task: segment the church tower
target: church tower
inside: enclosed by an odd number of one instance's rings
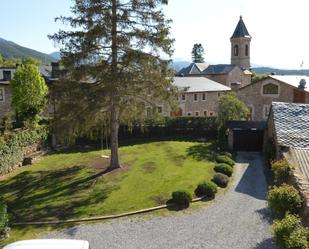
[[[250,69],[250,47],[251,37],[246,27],[242,18],[240,15],[240,19],[232,36],[230,39],[231,43],[231,64],[237,65],[244,69]]]

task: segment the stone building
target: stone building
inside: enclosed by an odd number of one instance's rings
[[[270,75],[264,79],[241,88],[237,92],[237,96],[249,107],[251,114],[251,120],[258,121],[267,120],[272,102],[274,101],[277,102],[300,103],[309,103],[309,90],[306,86],[306,82],[309,82],[309,77],[305,76],[299,76],[287,75],[283,76],[275,75]]]
[[[231,64],[225,64],[209,65],[205,63],[192,63],[187,67],[181,69],[176,75],[181,76],[191,77],[202,76],[225,85],[234,89],[245,86],[251,83],[250,60],[250,46],[251,38],[243,20],[241,16],[240,19],[230,40],[231,44]]]
[[[278,159],[285,158],[293,168],[293,174],[290,180],[293,185],[298,188],[305,200],[303,212],[303,216],[306,223],[309,224],[309,104],[286,103],[280,102],[273,102],[272,105],[268,121],[268,138],[272,140],[276,149],[276,158]]]
[[[14,111],[12,108],[11,104],[12,100],[12,96],[10,84],[11,79],[13,78],[16,71],[17,67],[1,67],[0,70],[0,123],[5,113]],[[39,69],[43,78],[45,79],[46,83],[50,83],[51,81],[51,77],[52,67],[50,66],[39,66]],[[46,109],[46,114],[50,114],[52,112],[51,110],[51,106],[48,106],[47,111]]]
[[[158,106],[158,112],[165,116],[205,116],[217,116],[218,101],[220,96],[226,93],[232,89],[226,86],[211,80],[204,77],[174,77],[174,81],[173,84],[179,88],[183,92],[179,97],[179,107],[178,111],[174,112],[170,112],[166,107],[162,107]]]

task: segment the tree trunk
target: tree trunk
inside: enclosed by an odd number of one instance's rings
[[[116,105],[115,95],[117,95],[117,91],[112,91],[111,96],[111,102],[110,113],[111,117],[110,121],[111,141],[111,152],[110,169],[112,170],[120,167],[118,153],[118,127],[119,129],[118,111]],[[111,29],[112,36],[112,48],[111,75],[113,80],[112,84],[112,88],[116,90],[117,88],[117,64],[118,60],[117,55],[118,57],[117,38],[117,0],[112,0],[112,31]]]
[[[110,169],[112,170],[118,168],[120,168],[118,153],[118,130],[119,126],[118,115],[118,111],[114,104],[115,103],[112,103],[110,112],[111,112],[110,130],[111,134],[111,152]]]

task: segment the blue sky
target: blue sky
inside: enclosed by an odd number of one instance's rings
[[[202,43],[206,51],[205,58],[208,63],[230,63],[230,43],[229,39],[235,28],[241,14],[252,37],[251,62],[260,65],[271,66],[283,68],[294,68],[299,69],[303,57],[305,67],[309,68],[309,34],[308,29],[309,17],[308,13],[309,5],[308,0],[295,0],[291,1],[269,0],[170,0],[169,4],[165,9],[166,16],[173,19],[172,30],[172,35],[176,40],[174,58],[190,60],[190,54],[193,44],[197,42]],[[46,36],[57,31],[61,28],[61,23],[54,23],[54,18],[60,15],[70,15],[71,0],[1,0],[0,31],[0,37],[43,52],[50,53],[57,50]]]

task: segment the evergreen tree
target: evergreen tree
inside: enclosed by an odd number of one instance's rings
[[[204,57],[204,49],[202,45],[202,44],[197,43],[195,44],[194,45],[192,51],[192,61],[195,63],[203,63],[205,62]]]
[[[72,10],[73,16],[56,18],[59,20],[70,25],[73,29],[69,31],[61,31],[49,37],[60,45],[63,64],[67,72],[59,81],[57,93],[57,97],[60,101],[56,117],[58,130],[65,131],[73,139],[82,134],[88,133],[100,125],[103,120],[109,120],[111,148],[111,155],[110,170],[120,167],[118,155],[118,128],[120,122],[130,122],[145,113],[145,103],[154,104],[155,101],[170,101],[173,94],[171,82],[172,78],[172,72],[168,67],[169,61],[161,59],[162,53],[171,56],[173,40],[169,38],[170,28],[170,21],[166,20],[161,8],[164,5],[168,4],[168,0],[76,0]]]

